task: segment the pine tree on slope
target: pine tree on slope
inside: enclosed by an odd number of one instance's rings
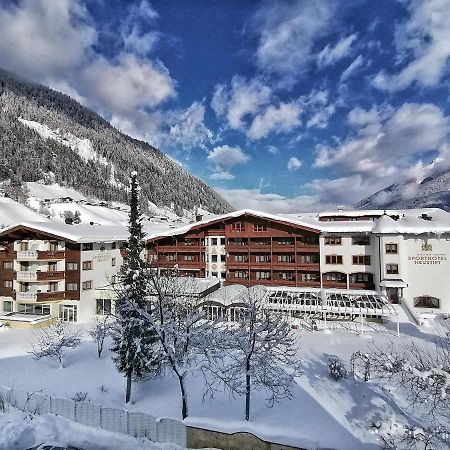
[[[121,276],[121,287],[118,292],[116,303],[116,311],[117,326],[113,334],[114,344],[112,350],[117,354],[113,359],[119,372],[124,373],[127,379],[126,390],[126,404],[130,399],[132,378],[139,379],[148,374],[158,373],[161,360],[157,344],[158,340],[153,329],[146,324],[136,311],[147,307],[148,282],[148,266],[140,254],[144,248],[144,239],[145,235],[142,229],[141,217],[138,198],[139,189],[136,172],[132,172],[131,177],[131,195],[129,221],[128,257],[123,266]]]

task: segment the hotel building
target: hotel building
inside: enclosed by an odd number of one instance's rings
[[[248,210],[242,210],[174,228],[172,224],[150,224],[147,230],[146,257],[153,266],[161,269],[177,267],[180,275],[201,278],[216,277],[222,285],[266,286],[272,291],[278,287],[288,290],[314,293],[336,290],[344,293],[383,292],[391,303],[405,302],[413,312],[450,313],[450,214],[438,208],[410,210],[339,211],[309,214],[274,215]],[[96,315],[111,312],[114,293],[113,285],[123,261],[123,245],[129,235],[126,227],[117,227],[30,222],[9,227],[0,231],[0,320],[36,323],[52,316],[65,320],[86,322]]]

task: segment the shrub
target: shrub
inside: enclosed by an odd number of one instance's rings
[[[347,373],[347,370],[343,361],[337,357],[332,357],[328,359],[328,369],[330,377],[337,381],[341,379],[346,377]]]

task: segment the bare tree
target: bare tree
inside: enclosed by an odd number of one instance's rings
[[[47,327],[39,329],[35,332],[30,352],[36,360],[38,360],[44,357],[56,357],[60,363],[60,368],[64,368],[64,356],[67,348],[74,348],[78,346],[81,341],[81,332],[70,329],[67,324],[60,320],[58,320]]]
[[[256,390],[264,390],[267,395],[266,399],[270,407],[279,400],[292,398],[292,389],[295,377],[298,373],[298,367],[296,338],[285,316],[276,313],[266,308],[263,302],[265,291],[260,285],[244,290],[240,300],[242,308],[238,321],[234,323],[223,324],[222,335],[213,334],[217,340],[210,343],[215,355],[219,352],[227,352],[225,357],[211,360],[208,369],[211,373],[209,388],[212,392],[223,382],[234,394],[245,395],[245,419],[250,420],[250,405],[252,392]]]
[[[373,345],[370,357],[374,375],[396,387],[398,393],[402,394],[409,403],[408,413],[409,419],[419,421],[423,428],[421,433],[416,433],[420,439],[414,444],[420,448],[419,444],[426,448],[435,448],[430,442],[440,441],[443,446],[437,448],[447,448],[450,444],[450,431],[448,424],[450,417],[450,403],[448,399],[450,392],[450,335],[448,329],[450,324],[450,320],[441,322],[442,328],[433,345],[419,345],[415,342],[410,342],[397,346],[391,343],[384,347]],[[411,439],[411,430],[409,426],[405,426],[405,439]]]
[[[104,343],[107,337],[111,335],[114,324],[113,316],[108,315],[104,315],[95,317],[93,323],[88,331],[89,336],[95,341],[97,345],[97,350],[98,356],[100,359],[104,347]]]

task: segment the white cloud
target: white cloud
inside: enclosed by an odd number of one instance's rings
[[[220,181],[227,181],[231,180],[235,178],[235,175],[234,175],[227,171],[223,170],[218,170],[210,175],[209,178],[213,180]]]
[[[185,110],[173,112],[169,113],[169,117],[168,122],[170,127],[166,140],[173,145],[178,145],[186,149],[190,149],[198,147],[205,148],[208,143],[214,142],[214,134],[204,123],[205,108],[203,104],[199,102],[194,102],[190,107]]]
[[[270,102],[271,89],[256,78],[254,78],[248,81],[241,77],[236,76],[232,79],[230,88],[223,85],[216,86],[211,103],[213,109],[218,117],[225,117],[230,128],[235,129],[244,129],[244,117],[256,114],[262,107]]]
[[[350,199],[350,203],[383,188],[392,183],[393,179],[401,181],[423,173],[423,162],[416,162],[424,153],[433,150],[440,154],[439,165],[446,159],[444,151],[450,131],[450,121],[437,106],[429,104],[410,104],[406,103],[396,110],[391,108],[364,110],[356,108],[349,113],[349,124],[356,128],[356,133],[334,147],[318,146],[314,165],[319,168],[331,168],[341,175],[337,180],[320,180],[309,187],[320,195],[341,196],[342,200]]]
[[[17,3],[9,2],[3,3],[0,7],[0,66],[28,77],[48,82],[64,75],[68,75],[86,62],[87,52],[97,39],[97,33],[91,25],[87,12],[81,1],[75,0],[62,0],[54,1],[42,0],[26,1],[22,0]]]
[[[143,0],[138,4],[131,4],[121,25],[120,30],[122,37],[124,49],[127,52],[142,56],[146,55],[153,51],[161,37],[161,33],[157,31],[148,31],[149,24],[159,17],[158,13],[152,7],[148,1]]]
[[[314,212],[329,209],[335,207],[329,202],[322,202],[317,196],[311,195],[288,197],[273,193],[264,193],[259,189],[224,189],[216,188],[217,191],[233,206],[237,209],[252,209],[275,214],[281,214],[307,212]]]
[[[288,170],[291,171],[295,171],[299,169],[302,165],[302,161],[295,157],[291,157],[288,161],[287,166]]]
[[[374,78],[373,82],[376,87],[390,91],[398,91],[406,88],[414,82],[418,82],[425,86],[431,86],[439,82],[445,70],[447,62],[450,56],[450,0],[410,0],[408,6],[410,13],[409,19],[397,28],[395,41],[400,59],[405,60],[407,55],[412,53],[413,59],[397,74],[390,75],[383,71]]]
[[[228,145],[223,145],[214,148],[207,156],[208,161],[222,167],[231,167],[240,164],[244,164],[249,161],[250,157],[242,151],[242,150],[239,146],[232,147]]]
[[[289,132],[301,124],[300,118],[301,108],[296,103],[280,103],[278,107],[272,106],[267,107],[262,114],[255,116],[251,125],[247,133],[248,137],[255,140],[265,137],[273,131],[280,132]]]
[[[335,5],[334,1],[323,0],[309,1],[298,0],[290,2],[267,2],[257,13],[255,19],[256,28],[260,35],[256,56],[257,66],[263,71],[282,75],[286,83],[292,84],[297,81],[296,76],[305,70],[307,65],[314,57],[314,43],[317,38],[328,32]]]
[[[318,66],[322,68],[326,66],[332,65],[339,60],[350,55],[352,51],[351,47],[353,43],[356,39],[356,33],[342,39],[333,46],[329,43],[318,55],[317,60]]]
[[[307,95],[300,98],[300,102],[305,111],[305,115],[310,117],[309,118],[306,123],[306,127],[310,128],[314,127],[319,128],[325,128],[328,124],[328,122],[335,112],[336,106],[329,102],[329,93],[325,90],[313,90]]]
[[[347,79],[355,73],[363,66],[364,62],[364,58],[360,54],[342,73],[340,79],[341,82],[346,80]]]
[[[278,154],[279,153],[279,149],[277,147],[273,146],[269,146],[267,149],[268,152],[274,155]]]
[[[130,54],[121,54],[116,64],[112,63],[102,57],[98,58],[85,68],[81,75],[85,88],[99,102],[100,106],[116,113],[131,113],[140,107],[155,107],[168,98],[175,95],[174,84],[166,68],[160,63],[154,63],[148,60],[144,60]]]

